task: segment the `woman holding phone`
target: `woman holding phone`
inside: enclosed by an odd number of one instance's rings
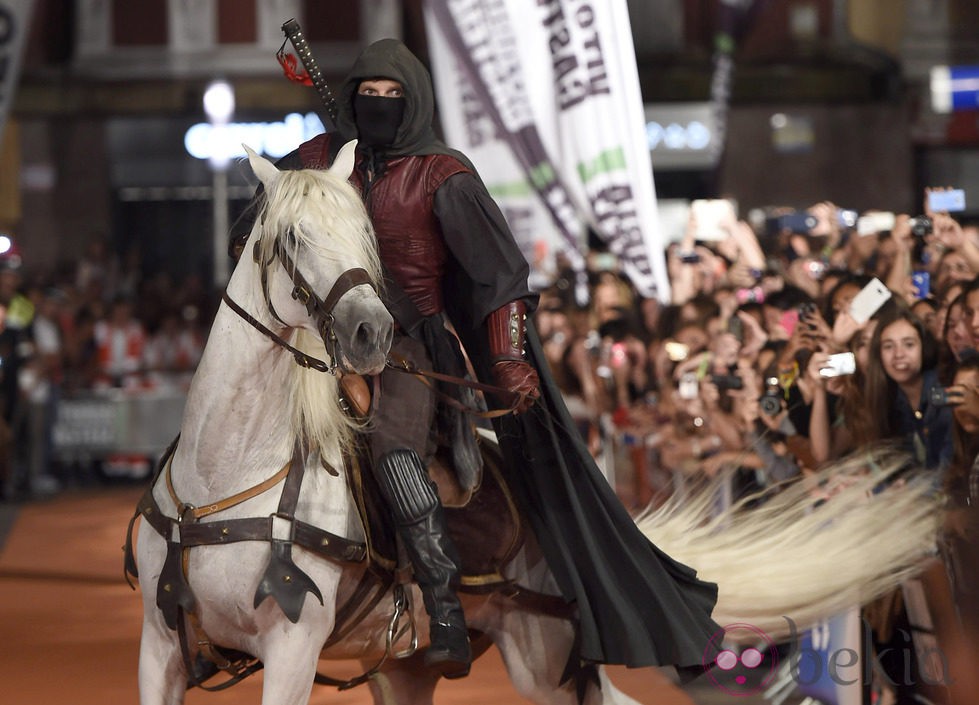
[[[926,327],[903,302],[893,299],[882,307],[870,344],[868,363],[863,389],[865,409],[868,421],[867,438],[858,440],[868,442],[904,440],[917,461],[929,469],[939,470],[947,466],[951,458],[951,433],[952,417],[947,402],[933,394],[934,390],[941,390],[937,370],[937,347],[933,337]]]

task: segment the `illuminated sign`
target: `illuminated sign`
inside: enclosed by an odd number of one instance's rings
[[[979,109],[979,66],[936,66],[931,69],[930,82],[932,110],[937,113],[946,113],[963,110],[974,110]]]
[[[714,137],[714,119],[710,103],[664,103],[645,105],[646,133],[653,169],[704,169],[713,167],[716,162],[716,155],[712,144]]]
[[[224,125],[215,125],[205,122],[195,124],[188,129],[184,136],[185,150],[192,156],[199,159],[211,159],[217,155],[230,159],[245,157],[246,153],[242,145],[247,145],[257,152],[275,158],[282,157],[297,148],[300,144],[325,131],[323,123],[315,113],[308,113],[304,116],[298,113],[290,113],[283,120],[278,122],[231,123]]]

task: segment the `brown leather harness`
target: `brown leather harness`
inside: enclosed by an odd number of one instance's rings
[[[333,328],[335,321],[333,310],[342,297],[356,286],[366,284],[377,290],[367,271],[362,268],[352,268],[345,271],[339,276],[325,299],[321,299],[303,276],[289,254],[277,239],[273,247],[272,256],[279,258],[294,284],[292,298],[303,304],[316,324],[330,359],[328,363],[300,351],[265,326],[231,299],[226,290],[221,299],[238,315],[264,335],[291,352],[300,366],[334,374],[341,363],[339,344]],[[277,320],[286,325],[273,306],[268,289],[267,273],[270,262],[259,262],[259,241],[256,241],[253,251],[255,261],[261,263],[261,276],[263,292],[270,311]]]

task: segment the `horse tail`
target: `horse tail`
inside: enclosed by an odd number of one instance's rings
[[[676,496],[659,508],[645,510],[636,520],[638,527],[652,542],[674,558],[696,569],[699,578],[717,583],[719,594],[713,617],[719,624],[748,623],[777,639],[790,636],[790,618],[800,630],[887,593],[921,570],[925,559],[935,552],[942,505],[934,484],[934,472],[929,476],[910,468],[906,455],[880,450],[850,456],[804,478],[718,509],[718,496],[729,477],[721,476],[688,496]]]

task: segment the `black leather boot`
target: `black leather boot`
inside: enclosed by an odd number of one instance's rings
[[[417,453],[409,448],[388,452],[377,464],[376,473],[380,488],[394,515],[398,531],[413,566],[415,578],[422,592],[423,600],[430,619],[430,645],[425,655],[425,664],[449,679],[465,677],[469,673],[472,657],[464,615],[456,591],[459,579],[459,560],[453,543],[446,530],[444,515],[434,484],[430,480]]]

